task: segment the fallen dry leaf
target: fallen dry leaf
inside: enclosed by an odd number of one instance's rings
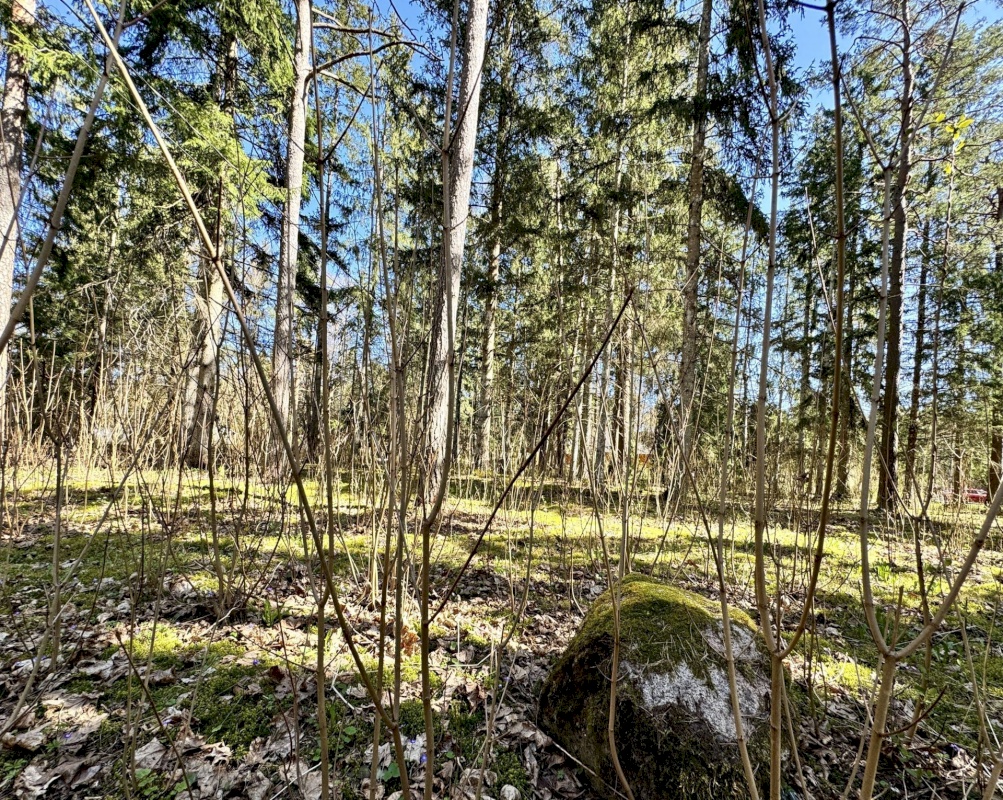
[[[134,755],[134,761],[136,769],[148,769],[155,770],[159,768],[164,756],[167,752],[168,748],[156,738],[155,738],[137,750]]]
[[[37,751],[45,744],[49,737],[45,726],[17,733],[8,733],[4,735],[2,741],[5,746],[13,748],[20,748],[33,753]]]

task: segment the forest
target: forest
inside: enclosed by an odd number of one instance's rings
[[[0,798],[397,800],[948,799],[1003,797],[1003,57],[1003,3],[993,0],[0,0]]]

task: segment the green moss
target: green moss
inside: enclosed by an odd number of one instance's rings
[[[64,691],[70,694],[81,694],[90,693],[101,690],[101,686],[93,677],[81,676],[68,681],[63,687]]]
[[[417,649],[410,655],[403,654],[400,664],[401,678],[404,683],[418,683],[421,679],[421,665],[420,654]],[[333,671],[344,672],[355,672],[355,663],[349,654],[342,652],[339,658],[334,660],[330,666]],[[394,684],[394,663],[392,654],[388,652],[384,660],[383,681],[386,687]],[[377,656],[367,653],[362,653],[362,662],[371,676],[375,677],[379,662]],[[441,678],[433,672],[430,677],[433,691],[441,688],[442,682]],[[360,677],[357,682],[362,682]]]
[[[487,648],[491,646],[491,641],[485,636],[478,632],[468,628],[464,632],[464,639],[469,644],[479,648]]]
[[[102,697],[114,706],[122,706],[128,702],[141,700],[145,703],[147,699],[140,682],[134,675],[128,675],[105,687],[102,693]],[[176,684],[161,686],[149,686],[149,694],[154,705],[158,710],[162,710],[172,705],[185,690]]]
[[[699,595],[673,587],[643,575],[633,574],[625,577],[620,590],[620,634],[627,651],[624,655],[628,660],[632,658],[642,663],[652,663],[666,657],[676,641],[693,641],[693,632],[721,623],[720,605]],[[612,596],[607,591],[596,600],[569,649],[574,650],[576,642],[590,641],[597,636],[612,632],[614,628],[614,608]],[[729,615],[732,626],[741,626],[753,632],[757,629],[749,616],[740,610],[730,609]]]
[[[221,669],[206,677],[198,688],[191,710],[195,729],[211,741],[224,741],[238,758],[245,754],[254,738],[270,735],[273,717],[289,702],[287,698],[281,701],[273,694],[268,692],[249,694],[246,689],[261,673],[260,667],[252,666],[233,665]]]
[[[400,704],[399,715],[399,719],[401,734],[407,738],[413,739],[425,731],[424,712],[424,708],[421,700],[414,699],[405,701]]]
[[[93,744],[96,750],[103,752],[118,746],[121,741],[124,726],[122,721],[109,717],[102,721],[101,725],[94,735]]]
[[[215,589],[215,575],[208,570],[208,488],[201,477],[149,470],[121,491],[119,524],[92,544],[78,574],[88,602],[101,576],[120,581],[99,590],[102,599],[118,603],[129,576],[144,564],[146,595],[137,602],[145,608],[159,587],[159,568],[186,575],[201,589]],[[814,684],[804,692],[830,688],[858,698],[871,690],[875,655],[855,587],[860,563],[854,510],[848,503],[833,509],[815,607],[821,623],[803,639],[793,661],[810,652]],[[534,613],[569,607],[582,567],[599,556],[594,520],[580,487],[548,482],[535,517],[532,578],[556,589],[533,595]],[[896,700],[938,701],[923,724],[929,731],[950,732],[951,739],[973,753],[978,743],[978,726],[971,702],[969,666],[953,621],[935,636],[932,663],[925,665],[923,648],[899,671]],[[719,624],[718,604],[636,576],[623,584],[623,658],[638,663],[676,657],[672,644],[706,621]],[[285,490],[252,483],[247,516],[237,517],[244,490],[239,478],[218,474],[216,483],[221,517],[223,567],[228,570],[236,557],[228,530],[243,537],[240,566],[249,576],[269,558],[293,562],[304,558],[301,538],[285,535],[283,518],[274,512]],[[151,688],[156,706],[182,705],[181,695],[207,684],[191,682],[207,664],[225,674],[244,653],[239,642],[192,643],[184,630],[165,620],[155,630],[142,627],[129,647],[140,669],[152,653],[153,669],[175,668],[177,683]],[[976,675],[990,709],[1003,698],[1003,653],[1000,649],[1000,587],[1003,565],[998,538],[980,557],[980,566],[958,600],[965,612]],[[22,591],[39,597],[48,584],[52,541],[53,479],[43,471],[9,502],[22,519],[39,519],[33,538],[0,553],[0,576],[7,580],[0,594],[0,613],[11,613],[13,596]],[[902,615],[904,637],[917,630],[920,604],[911,540],[874,515],[872,574],[880,624],[884,628],[902,590],[906,607]],[[672,574],[691,553],[697,554],[688,569],[710,575],[714,566],[685,518],[667,530],[650,516],[635,519],[634,566],[653,565],[656,550],[660,554],[656,572]],[[64,511],[63,562],[80,554],[98,517],[118,488],[82,474],[71,474]],[[927,556],[926,573],[930,598],[943,593],[948,559],[966,544],[981,512],[935,505],[929,510],[936,524],[920,527],[926,543],[936,543],[944,552]],[[501,490],[491,476],[479,484],[460,479],[453,486],[471,496],[455,505],[453,535],[444,538],[441,566],[452,569],[467,558],[475,534],[491,508],[484,498]],[[481,550],[495,574],[521,581],[528,554],[529,513],[514,503],[506,510],[507,528],[487,535]],[[215,726],[217,717],[235,716],[217,735],[236,742],[240,714],[268,720],[274,708],[259,697],[242,696],[222,686],[222,693],[200,698],[198,727]],[[811,556],[805,532],[815,524],[776,509],[769,539],[783,575],[790,577],[793,560]],[[754,562],[754,534],[743,503],[730,508],[731,530],[725,548],[734,586],[749,586]],[[467,757],[477,756],[483,743],[483,717],[456,706],[441,716],[444,745]],[[339,526],[354,557],[366,559],[371,542],[368,526],[357,524],[370,513],[366,500],[339,486]],[[145,707],[146,699],[134,675],[111,684],[75,676],[64,688],[75,693],[101,693],[101,705],[112,711],[128,700]],[[147,512],[135,513],[152,493],[155,507],[174,512],[174,490],[181,485],[181,505],[193,513],[183,517],[169,541],[154,528],[141,538],[139,527]],[[360,716],[336,720],[332,711],[332,745],[344,760],[357,759],[371,734]],[[581,636],[612,630],[612,603],[607,596],[598,600]],[[486,646],[492,635],[482,619],[461,625],[463,645]],[[600,697],[582,706],[579,724],[604,727],[607,703]],[[401,662],[403,680],[413,686],[420,680],[420,661],[415,653]],[[825,708],[793,684],[790,694],[798,710]],[[457,629],[434,622],[431,634],[444,643],[456,643]],[[332,650],[331,664],[347,674],[356,669],[351,659]],[[685,602],[684,618],[670,621],[662,609]],[[334,561],[337,574],[348,574],[347,555],[339,549]],[[108,729],[108,747],[121,748],[120,731]],[[747,615],[732,612],[735,625],[754,628]],[[510,621],[503,608],[490,617],[497,627]],[[309,661],[311,643],[289,657]],[[420,734],[425,724],[419,712],[410,731]],[[385,685],[393,679],[393,662],[385,663]],[[118,648],[112,644],[99,658],[108,659]],[[6,752],[0,764],[18,760]],[[8,662],[32,654],[10,654]],[[257,680],[246,674],[236,682]]]
[[[176,627],[162,620],[158,625],[145,624],[140,626],[127,644],[132,659],[138,663],[144,663],[149,657],[155,666],[161,669],[167,669],[182,665],[187,648]]]
[[[517,753],[507,750],[495,753],[493,768],[497,775],[496,787],[501,787],[507,784],[519,790],[521,797],[527,797],[529,786],[527,772]]]
[[[218,662],[225,657],[234,657],[238,658],[246,655],[248,649],[237,642],[230,639],[217,639],[211,643],[205,648],[206,656],[206,663],[210,665]],[[188,649],[188,652],[194,652],[200,649],[198,646]]]
[[[244,649],[224,640],[210,647],[206,663],[218,665],[198,682],[187,685],[177,682],[162,686],[149,686],[149,698],[159,711],[178,704],[190,708],[194,729],[211,741],[223,741],[239,756],[243,755],[256,737],[270,735],[273,716],[290,703],[288,698],[279,699],[269,692],[265,681],[261,680],[261,691],[247,692],[250,685],[264,678],[264,665],[220,664],[222,659],[231,658],[238,649],[242,654]],[[129,701],[147,703],[148,697],[133,674],[99,688],[105,701],[112,707],[121,707]],[[79,681],[75,690],[83,689],[83,682]],[[107,730],[108,735],[118,735]]]
[[[483,743],[483,736],[481,732],[485,719],[482,711],[471,712],[458,702],[454,702],[450,707],[448,713],[449,732],[454,748],[458,754],[467,759],[473,759],[478,753]]]
[[[450,632],[446,627],[437,622],[431,622],[429,625],[429,632],[430,638],[436,639],[440,638],[444,638],[448,636]]]

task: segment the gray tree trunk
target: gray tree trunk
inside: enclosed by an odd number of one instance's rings
[[[198,351],[196,361],[191,370],[191,382],[192,386],[190,411],[185,411],[189,434],[185,462],[192,467],[203,468],[208,465],[210,431],[215,419],[214,392],[217,359],[220,345],[224,304],[224,287],[210,260],[203,257],[200,279],[200,295],[197,301],[199,318],[196,347]]]
[[[451,459],[451,431],[453,409],[457,312],[472,180],[488,13],[488,0],[471,0],[463,50],[460,89],[456,110],[456,124],[446,146],[443,160],[444,198],[443,221],[443,254],[436,295],[428,378],[427,446],[424,492],[427,499],[445,496]]]
[[[932,253],[932,243],[929,218],[924,223],[922,238],[924,246],[921,258],[921,267],[919,279],[918,300],[915,345],[905,458],[906,483],[900,490],[904,500],[908,502],[912,496],[913,489],[916,482],[915,469],[917,458],[919,424],[919,413],[922,387],[925,340],[927,284]]]
[[[307,102],[306,93],[310,69],[311,7],[309,0],[296,0],[297,27],[293,55],[293,83],[288,122],[288,140],[285,175],[285,205],[281,226],[279,263],[277,279],[274,344],[272,358],[272,388],[280,416],[291,436],[295,425],[294,392],[294,303],[298,253],[298,242],[304,171]],[[280,467],[284,462],[281,446],[276,442],[276,462]]]
[[[511,22],[507,27],[502,60],[502,81],[499,105],[489,215],[489,249],[486,294],[484,305],[483,334],[481,350],[481,370],[478,402],[474,420],[477,466],[483,470],[490,469],[491,407],[493,399],[494,377],[494,360],[496,336],[496,317],[499,303],[498,286],[502,248],[501,233],[507,160],[508,98],[511,87],[511,41],[512,27]]]
[[[841,500],[847,498],[850,492],[849,481],[849,471],[851,448],[851,433],[854,424],[855,406],[852,401],[853,383],[853,349],[854,283],[851,275],[847,288],[845,332],[842,357],[844,361],[842,380],[843,384],[840,398],[841,404],[839,423],[839,452],[836,473],[836,486],[835,497]]]
[[[7,53],[7,64],[2,102],[0,106],[0,331],[6,326],[10,314],[16,249],[20,231],[17,214],[22,188],[21,174],[23,154],[24,126],[26,118],[29,78],[25,58],[9,45],[15,36],[10,31],[5,46]],[[36,0],[13,0],[11,15],[11,26],[23,32],[35,25]],[[0,380],[5,379],[8,367],[8,348],[0,356]]]
[[[878,504],[883,511],[893,511],[898,488],[897,472],[899,399],[898,384],[901,362],[901,346],[903,303],[903,281],[907,251],[906,191],[910,176],[911,164],[913,81],[911,61],[911,37],[908,2],[903,1],[903,34],[902,57],[903,80],[900,107],[901,148],[898,158],[895,184],[893,188],[893,230],[889,282],[887,343],[883,403],[883,416],[881,436],[881,462],[879,470]]]
[[[224,303],[224,288],[222,280],[209,256],[204,256],[201,261],[199,285],[200,295],[197,300],[198,320],[196,335],[197,359],[191,370],[190,398],[185,416],[188,434],[186,460],[189,466],[200,468],[208,465],[210,432],[215,420],[214,387],[218,355],[221,344]],[[216,101],[222,111],[233,115],[232,96],[236,73],[237,48],[235,40],[231,40],[220,55],[215,82]],[[223,171],[226,165],[221,165],[217,197],[215,241],[217,253],[224,253],[222,232],[226,210],[224,203],[225,189]]]
[[[693,431],[690,423],[696,388],[696,367],[698,355],[698,333],[697,324],[702,218],[702,209],[704,198],[704,172],[708,116],[706,108],[706,97],[709,68],[709,51],[713,0],[703,0],[699,32],[696,82],[693,101],[693,135],[688,183],[689,202],[688,209],[686,262],[683,291],[683,325],[680,357],[679,384],[680,407],[679,420],[684,457],[688,458],[692,447]]]
[[[593,480],[597,488],[604,486],[606,479],[606,451],[611,434],[610,427],[610,386],[613,380],[613,357],[608,346],[603,353],[598,381],[595,437],[595,446],[593,456]],[[611,327],[614,316],[613,299],[616,288],[616,271],[615,266],[611,271],[603,329],[607,330]],[[618,244],[617,225],[614,224],[614,252]]]
[[[991,396],[991,425],[990,462],[989,466],[988,485],[989,497],[993,496],[1001,481],[1001,473],[1003,473],[1003,422],[1000,405],[1003,400],[1000,395],[1003,390],[1003,386],[998,385],[995,392]],[[1003,187],[997,187],[996,192],[996,236],[1000,237],[1003,232]],[[995,271],[998,280],[1003,280],[1003,243],[998,237],[994,245]],[[996,380],[999,384],[1003,383],[1003,367],[997,367]]]

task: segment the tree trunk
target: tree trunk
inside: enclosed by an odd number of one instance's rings
[[[988,479],[988,493],[990,498],[993,497],[1001,482],[1001,462],[1003,462],[1003,435],[998,426],[994,426],[991,435],[990,460]]]
[[[224,287],[209,258],[202,258],[200,282],[201,295],[198,299],[199,326],[197,347],[198,351],[197,359],[191,370],[192,396],[190,412],[186,412],[189,433],[185,458],[189,467],[204,468],[208,465],[209,437],[215,417],[213,386],[220,343],[224,301]]]
[[[605,484],[606,472],[606,451],[610,437],[609,390],[613,376],[612,355],[608,346],[603,354],[596,398],[597,407],[596,411],[595,446],[593,457],[593,481],[597,488]],[[615,268],[612,272],[608,295],[608,299],[603,329],[607,330],[611,327],[614,316],[613,301],[616,284],[616,273]],[[618,240],[614,236],[614,249]]]
[[[298,256],[298,243],[304,172],[306,125],[306,94],[310,68],[310,50],[312,17],[310,0],[296,0],[297,25],[293,56],[293,78],[288,121],[288,136],[285,172],[285,206],[281,222],[280,249],[276,293],[274,342],[272,357],[272,388],[280,418],[290,436],[295,428],[294,386],[294,303]],[[285,460],[276,429],[275,466],[281,470]]]
[[[508,99],[511,88],[511,43],[512,27],[511,22],[506,27],[504,49],[502,59],[502,73],[489,212],[489,248],[487,278],[485,288],[483,330],[481,349],[481,372],[479,386],[479,397],[474,420],[477,466],[484,471],[490,469],[491,406],[493,398],[494,378],[494,360],[496,336],[496,317],[499,303],[498,286],[502,248],[502,218],[507,161],[507,142],[509,111]]]
[[[853,383],[852,367],[853,363],[853,338],[854,282],[852,276],[848,282],[846,297],[846,318],[842,357],[844,361],[841,379],[843,383],[840,399],[841,405],[839,424],[839,453],[836,472],[836,499],[843,500],[849,496],[849,469],[851,445],[850,435],[854,425],[855,405],[852,401]]]
[[[442,498],[446,494],[451,457],[450,436],[453,408],[457,310],[473,171],[488,12],[488,0],[471,0],[466,28],[456,125],[451,137],[445,140],[443,156],[444,205],[443,212],[443,254],[436,294],[428,379],[427,446],[424,487],[425,499]],[[450,119],[447,114],[446,129],[448,135]],[[446,86],[450,97],[452,86]]]
[[[27,97],[30,82],[25,58],[11,45],[15,40],[16,34],[11,29],[5,44],[7,63],[2,102],[0,106],[0,331],[6,326],[10,314],[16,249],[20,233],[17,213],[21,196],[21,176],[25,122],[27,114]],[[23,34],[35,24],[36,0],[13,0],[11,12],[11,27]],[[0,381],[5,379],[9,361],[7,349],[0,353]]]
[[[574,412],[568,415],[567,423],[570,436],[570,449],[567,478],[571,481],[577,480],[579,476],[580,457],[583,445],[582,439],[585,401],[589,385],[587,380],[574,402]],[[578,305],[578,312],[576,317],[575,336],[572,348],[572,380],[576,380],[581,371],[584,360],[588,356],[581,352],[587,349],[587,342],[585,331],[584,301],[580,299]]]
[[[496,316],[498,308],[498,285],[501,248],[500,236],[493,232],[489,258],[486,289],[487,293],[484,303],[483,332],[481,351],[480,395],[474,422],[477,447],[477,465],[482,470],[489,470],[491,462],[490,444],[491,432],[491,404],[493,399],[494,379],[494,361],[496,342]],[[495,206],[493,197],[490,225],[494,228],[500,225],[501,199]]]
[[[993,496],[1000,483],[1003,472],[1003,423],[1000,405],[1003,399],[1003,364],[997,368],[995,378],[996,384],[995,391],[990,394],[991,412],[991,439],[988,484],[989,497]],[[995,244],[995,275],[998,286],[1003,280],[1003,242],[999,237],[1003,236],[1003,187],[996,187],[996,232],[997,240]]]
[[[307,457],[311,462],[322,463],[323,427],[322,419],[323,413],[322,399],[325,381],[327,380],[325,364],[321,355],[322,351],[322,326],[318,323],[316,330],[314,361],[312,373],[312,397],[306,412],[307,417],[304,423],[304,434]]]
[[[591,465],[591,455],[593,451],[596,437],[596,421],[597,415],[595,411],[597,393],[597,378],[594,374],[587,380],[583,390],[583,409],[582,416],[583,431],[575,479],[589,483],[593,469]]]
[[[596,439],[596,415],[594,410],[598,396],[599,370],[593,369],[583,388],[582,405],[582,438],[575,476],[576,480],[584,480],[590,483],[593,470],[592,461]],[[583,313],[588,319],[588,327],[585,339],[585,350],[582,355],[584,364],[592,350],[598,334],[598,324],[597,315],[591,312],[597,302],[595,280],[590,277],[588,293],[583,297]],[[599,249],[599,238],[594,220],[590,234],[590,253],[591,275],[599,276],[598,266],[600,258]]]
[[[954,433],[954,443],[952,455],[952,494],[955,503],[961,503],[965,500],[962,494],[963,484],[963,466],[964,456],[963,443],[960,425],[956,423]]]
[[[903,26],[902,63],[903,79],[900,109],[900,125],[901,145],[893,190],[893,232],[889,283],[887,345],[884,384],[881,458],[878,503],[881,510],[888,512],[894,510],[897,491],[897,432],[899,405],[898,384],[901,362],[901,341],[903,310],[903,281],[907,251],[906,191],[911,170],[912,106],[913,79],[911,61],[911,35],[908,1],[902,3]]]
[[[796,490],[799,495],[803,492],[806,497],[810,489],[807,457],[806,438],[808,427],[809,400],[811,393],[811,354],[810,338],[813,322],[812,316],[813,300],[815,296],[815,286],[812,274],[809,270],[807,277],[805,298],[802,323],[800,354],[800,374],[796,420],[797,430],[797,463]]]
[[[611,462],[615,460],[616,454],[613,425],[610,419],[610,388],[613,388],[613,409],[616,414],[616,372],[613,360],[612,347],[608,347],[603,354],[601,374],[597,398],[598,408],[596,444],[594,455],[594,480],[597,487],[605,485],[607,476],[607,448],[612,447]],[[612,260],[606,306],[604,329],[608,330],[612,325],[615,313],[614,302],[620,265],[620,248],[623,205],[621,191],[625,174],[626,142],[630,129],[628,124],[627,132],[617,141],[614,183],[614,193],[615,197],[612,222]],[[624,58],[618,104],[619,114],[626,116],[629,73],[631,68],[629,56]],[[630,53],[631,38],[629,33],[631,20],[630,9],[628,5],[626,51]]]
[[[698,355],[698,286],[700,278],[700,258],[704,178],[705,146],[708,119],[706,97],[709,68],[709,55],[713,0],[703,0],[699,32],[696,82],[693,103],[693,135],[688,186],[689,196],[685,279],[683,289],[683,323],[680,359],[679,382],[680,405],[679,420],[684,457],[689,458],[694,436],[691,423],[692,409],[696,388],[696,366]]]
[[[456,389],[454,403],[454,416],[452,428],[452,449],[454,462],[459,460],[459,436],[463,389],[465,357],[468,331],[468,313],[469,303],[463,301],[463,312],[460,322],[460,342],[456,358],[458,363],[456,378]]]
[[[924,223],[922,237],[923,243],[918,294],[918,302],[915,343],[906,449],[906,462],[905,467],[906,483],[901,492],[906,504],[911,499],[915,482],[915,468],[917,456],[918,434],[918,423],[924,360],[927,284],[929,276],[932,243],[929,218]],[[929,177],[932,184],[932,166]]]
[[[633,390],[634,382],[633,359],[633,317],[627,317],[623,323],[623,331],[620,349],[619,382],[620,406],[620,416],[618,421],[620,440],[617,450],[617,458],[619,462],[621,479],[625,482],[622,490],[626,493],[629,488],[626,483],[629,472],[629,463],[632,456],[632,427],[634,423]],[[629,292],[629,285],[624,289]]]
[[[213,403],[217,359],[221,342],[224,301],[224,285],[209,255],[205,255],[201,260],[199,285],[201,292],[197,301],[198,319],[196,335],[197,359],[191,370],[190,408],[186,409],[187,436],[186,462],[190,467],[201,468],[208,466],[210,432],[215,419]],[[232,39],[222,48],[215,80],[215,99],[222,112],[233,115],[232,95],[236,78],[237,58],[236,41]],[[224,251],[222,234],[225,214],[225,164],[221,164],[217,190],[215,237],[216,252],[221,255]]]
[[[560,364],[567,369],[559,368],[559,374],[563,373],[563,381],[559,381],[561,388],[555,395],[555,407],[560,401],[557,395],[567,397],[575,384],[579,373],[578,353],[581,336],[580,318],[575,320],[572,327],[573,333],[567,329],[568,306],[574,297],[566,298],[564,290],[565,272],[563,240],[563,213],[561,191],[561,168],[559,159],[556,164],[554,180],[555,214],[557,237],[556,269],[553,283],[558,305],[558,335]],[[569,474],[568,466],[572,460],[569,450],[573,450],[573,443],[577,427],[574,415],[566,414],[560,422],[557,430],[556,459],[557,475],[564,480]]]

